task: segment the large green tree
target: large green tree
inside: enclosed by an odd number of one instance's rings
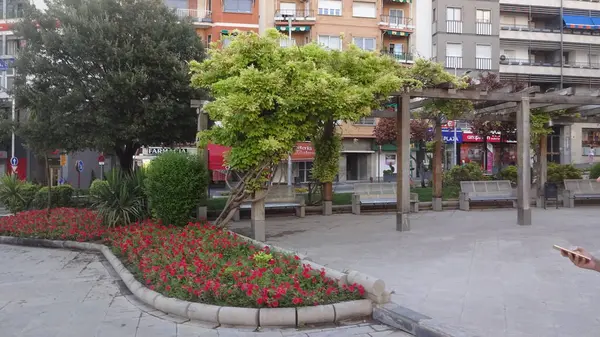
[[[133,156],[142,145],[170,144],[195,140],[196,112],[189,108],[191,98],[199,98],[200,93],[189,86],[190,77],[187,61],[203,59],[203,48],[192,24],[181,20],[159,0],[56,0],[47,2],[47,10],[42,12],[32,7],[27,8],[24,19],[16,25],[15,32],[25,43],[16,61],[17,77],[14,88],[18,107],[31,111],[31,118],[39,118],[41,112],[48,114],[47,118],[61,122],[45,132],[58,134],[63,138],[59,148],[95,149],[117,154],[122,169],[131,170]],[[52,100],[51,106],[45,104]]]

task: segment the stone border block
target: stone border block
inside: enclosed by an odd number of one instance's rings
[[[309,258],[306,255],[293,251],[282,248],[265,243],[245,236],[234,232],[230,231],[230,233],[234,234],[241,239],[260,249],[263,249],[264,247],[268,247],[271,251],[280,253],[285,254],[294,255],[298,256],[301,260]]]
[[[349,271],[347,279],[349,285],[355,283],[361,285],[365,288],[365,291],[376,296],[380,296],[385,290],[385,283],[383,280],[355,271]]]
[[[191,319],[204,321],[208,322],[219,323],[219,312],[222,307],[213,305],[206,304],[202,303],[192,302],[188,307],[185,317]]]
[[[301,327],[307,324],[322,323],[335,323],[335,310],[333,305],[317,305],[319,306],[303,307],[297,307],[297,326]]]
[[[131,292],[141,301],[150,306],[154,306],[154,301],[160,294],[143,286]]]
[[[182,317],[186,317],[188,306],[192,303],[190,302],[181,300],[164,296],[160,294],[155,297],[154,301],[152,306],[161,311],[166,312],[170,314],[174,314]]]
[[[332,279],[337,280],[339,286],[348,285],[347,274],[321,265],[312,261],[303,259],[301,262],[303,264],[307,264],[313,268],[313,273],[319,273],[323,269],[325,272],[325,276]]]
[[[258,321],[259,313],[259,309],[257,308],[226,307],[221,307],[218,313],[218,323],[221,324],[249,326],[258,327],[259,323]]]
[[[296,308],[261,308],[259,311],[259,324],[261,327],[270,326],[297,326],[296,317]]]
[[[335,321],[339,322],[347,319],[359,317],[371,316],[373,312],[373,303],[367,299],[359,300],[338,303],[334,303],[333,305],[335,312]]]

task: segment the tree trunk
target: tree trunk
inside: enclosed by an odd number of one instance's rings
[[[324,183],[323,184],[323,201],[332,201],[333,197],[333,191],[332,182],[326,182]]]
[[[436,122],[434,139],[434,143],[433,168],[433,198],[442,198],[442,129],[440,121]]]
[[[333,139],[335,131],[335,121],[331,119],[325,122],[324,128],[322,136],[324,140],[328,140],[330,141]],[[332,182],[322,182],[322,201],[324,202],[328,201],[332,201],[333,196],[332,187]]]
[[[122,146],[115,147],[115,152],[119,160],[120,169],[124,172],[131,172],[133,169],[133,157],[136,153],[139,148],[141,144],[130,142]]]
[[[487,173],[489,171],[487,170],[488,164],[488,154],[487,139],[487,135],[483,135],[483,148],[484,146],[483,153],[483,161],[482,159],[483,167],[483,171]]]
[[[425,180],[424,163],[426,152],[426,146],[424,141],[419,141],[418,144],[419,148],[416,154],[416,157],[417,171],[421,180],[421,187],[425,188],[426,187]]]

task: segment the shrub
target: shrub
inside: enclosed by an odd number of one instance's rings
[[[207,170],[198,157],[176,152],[165,152],[152,161],[152,165],[148,168],[147,177],[145,184],[152,215],[161,220],[166,224],[183,225],[188,223],[193,212],[202,200],[206,200],[205,192],[208,182]]]
[[[15,175],[8,175],[0,178],[0,202],[12,213],[20,212],[31,208],[36,194],[40,187],[36,185],[21,180]]]
[[[507,180],[511,181],[512,185],[517,183],[518,171],[517,167],[513,165],[510,165],[499,172],[498,177],[501,180]]]
[[[103,180],[93,180],[91,184],[88,193],[90,196],[94,195],[98,195],[99,191],[102,187],[100,186],[104,186],[108,185],[108,182]]]
[[[92,202],[92,207],[97,210],[99,215],[103,220],[104,225],[110,227],[126,225],[139,221],[145,218],[149,215],[147,201],[144,191],[144,171],[141,169],[131,173],[127,173],[114,169],[106,175],[106,180],[102,182],[96,183],[90,194]]]
[[[454,185],[459,185],[461,181],[474,181],[489,180],[484,174],[481,168],[478,164],[474,163],[469,163],[467,164],[454,166],[453,168],[445,173],[444,180],[445,184],[449,186]]]
[[[69,185],[61,185],[50,188],[51,197],[51,208],[68,207],[72,205],[72,199],[74,191],[73,187]],[[49,188],[45,186],[39,189],[36,194],[33,203],[34,207],[38,209],[48,208],[48,192]]]
[[[596,163],[598,164],[593,165],[591,169],[590,170],[589,175],[590,179],[598,179],[596,178],[600,177],[600,163]]]
[[[571,164],[561,165],[553,163],[549,163],[547,171],[547,178],[548,182],[553,182],[558,184],[563,183],[564,179],[582,179],[582,172]]]

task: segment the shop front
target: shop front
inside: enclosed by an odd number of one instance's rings
[[[517,155],[516,141],[509,141],[501,142],[501,135],[491,135],[487,137],[487,160],[483,160],[486,154],[483,137],[470,133],[463,133],[462,143],[460,147],[460,162],[464,164],[469,163],[476,163],[486,172],[494,175],[507,166],[512,165],[516,165]],[[485,163],[487,166],[483,167]]]

